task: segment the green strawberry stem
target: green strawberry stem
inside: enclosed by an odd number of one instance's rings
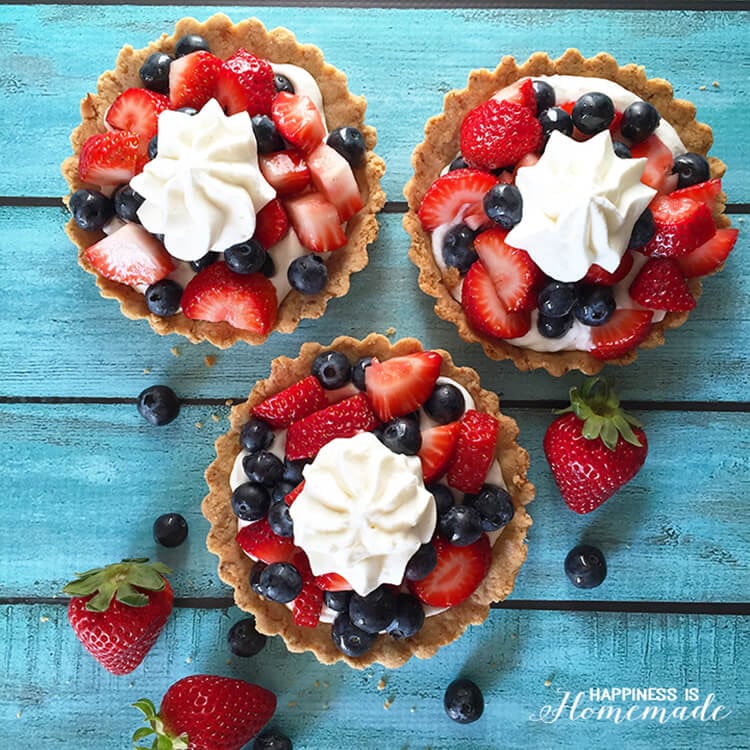
[[[87,610],[97,612],[107,611],[114,597],[119,602],[128,606],[137,607],[148,606],[149,596],[138,589],[149,591],[161,591],[165,585],[164,577],[173,571],[160,562],[149,563],[147,558],[125,559],[118,563],[76,574],[77,578],[63,587],[62,592],[75,597],[92,596],[85,606]]]
[[[587,379],[580,389],[574,386],[569,390],[570,406],[554,413],[561,414],[572,412],[583,422],[582,433],[585,438],[591,440],[600,439],[608,449],[614,451],[620,436],[628,443],[640,447],[641,442],[630,426],[641,427],[641,422],[621,408],[619,399],[610,382],[603,376]]]
[[[154,704],[149,699],[140,699],[131,705],[144,714],[144,721],[150,725],[141,727],[134,732],[132,739],[134,748],[138,750],[144,750],[147,746],[139,744],[145,738],[155,735],[153,741],[150,746],[151,750],[188,750],[189,742],[187,734],[183,733],[176,737],[170,736],[165,729],[161,717],[156,711]]]

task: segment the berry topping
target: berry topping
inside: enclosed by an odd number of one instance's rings
[[[302,245],[313,252],[326,252],[335,250],[347,244],[347,238],[340,219],[337,208],[323,197],[320,193],[312,192],[285,201],[285,207],[292,225]]]
[[[369,633],[376,634],[385,628],[392,621],[395,607],[395,597],[391,587],[384,585],[380,585],[364,597],[355,592],[350,599],[349,610],[349,617],[354,626]]]
[[[216,76],[214,83],[212,96],[216,99],[226,115],[229,116],[246,111],[248,105],[246,93],[241,84],[237,74],[223,63]]]
[[[617,308],[604,325],[594,327],[591,332],[592,340],[591,354],[598,359],[606,360],[616,358],[628,353],[640,344],[649,333],[653,314],[651,310],[638,310],[622,308]]]
[[[632,153],[630,149],[627,145],[620,141],[614,140],[612,145],[615,155],[619,158],[624,159],[628,159],[632,158]]]
[[[648,102],[639,100],[631,104],[623,111],[620,125],[620,129],[623,136],[633,143],[641,142],[651,135],[656,129],[660,122],[660,115],[654,106]]]
[[[266,181],[272,186],[280,197],[288,196],[301,191],[307,187],[310,181],[310,170],[302,154],[295,149],[288,149],[266,154],[260,154],[258,160],[261,172]]]
[[[541,336],[552,339],[561,338],[571,329],[574,321],[574,316],[571,311],[568,315],[561,317],[550,317],[540,313],[537,318],[537,329]]]
[[[262,650],[266,644],[267,638],[265,635],[258,632],[255,625],[255,618],[251,616],[242,619],[233,624],[227,634],[227,640],[230,651],[235,655],[241,657],[246,658],[254,656]]]
[[[340,575],[336,573],[328,573],[315,577],[315,582],[318,587],[324,591],[351,591],[351,585]]]
[[[483,535],[482,520],[478,512],[474,507],[467,505],[455,505],[439,518],[439,526],[442,537],[451,544],[457,546],[466,546],[475,542]]]
[[[442,425],[459,420],[465,411],[465,401],[461,390],[455,385],[451,383],[438,383],[423,405],[425,412],[434,420]]]
[[[610,319],[616,308],[616,301],[611,287],[586,284],[579,287],[577,301],[573,311],[576,318],[583,324],[589,326],[600,326],[604,324]]]
[[[695,307],[696,301],[689,289],[678,264],[675,259],[667,258],[650,258],[642,268],[630,286],[629,293],[633,300],[652,309],[670,311],[688,311]]]
[[[105,121],[110,128],[117,131],[129,131],[137,134],[147,141],[156,135],[158,127],[158,117],[161,112],[169,108],[171,102],[167,96],[142,88],[128,88],[117,97],[107,111]]]
[[[317,586],[305,553],[300,550],[294,558],[294,563],[302,578],[302,589],[294,601],[292,611],[295,624],[301,627],[315,628],[319,621],[324,599],[324,592]]]
[[[82,229],[88,231],[92,231],[103,228],[114,216],[114,209],[112,199],[97,191],[84,189],[79,189],[70,196],[69,207],[76,224]]]
[[[267,517],[269,525],[274,533],[281,537],[293,537],[294,532],[293,527],[293,522],[289,510],[289,505],[285,502],[274,502],[270,505]]]
[[[354,385],[361,391],[366,390],[365,376],[365,372],[372,362],[373,358],[368,356],[358,360],[352,368],[351,378]]]
[[[407,593],[398,593],[395,598],[393,618],[385,630],[392,638],[399,640],[412,637],[422,628],[425,618],[425,611],[418,599]]]
[[[270,503],[270,499],[268,491],[263,485],[253,482],[244,482],[236,487],[232,494],[231,501],[232,508],[234,513],[239,519],[250,522],[258,521],[266,516]]]
[[[455,268],[462,274],[466,273],[478,257],[473,244],[475,232],[465,224],[461,223],[451,227],[445,234],[441,251],[443,260],[447,266]]]
[[[284,150],[285,145],[283,140],[271,118],[267,115],[256,115],[251,118],[252,126],[257,145],[258,154],[269,154],[276,151]]]
[[[447,485],[439,483],[427,484],[426,489],[432,494],[435,501],[438,517],[442,517],[454,504],[454,498],[450,489]]]
[[[256,561],[252,566],[249,579],[251,590],[259,596],[264,596],[264,591],[260,584],[260,576],[267,564],[261,561]]]
[[[311,152],[324,140],[326,133],[325,126],[321,114],[311,99],[304,95],[293,94],[285,92],[279,92],[273,100],[271,111],[271,116],[280,134],[291,144],[300,149],[306,154]]]
[[[592,264],[583,280],[584,283],[601,285],[602,286],[612,286],[625,278],[632,269],[634,260],[632,253],[626,252],[622,257],[620,264],[614,272],[610,273],[597,264]],[[641,218],[645,215],[651,215],[647,208]],[[635,225],[638,226],[638,221]]]
[[[554,88],[550,84],[545,81],[539,80],[532,80],[532,89],[534,94],[536,105],[536,114],[538,115],[544,111],[554,106],[556,102],[556,96]]]
[[[503,488],[493,484],[485,484],[477,495],[465,495],[464,503],[473,506],[480,516],[482,529],[487,532],[496,531],[511,521],[514,515],[515,511],[510,494]]]
[[[253,417],[242,426],[240,434],[240,443],[244,449],[251,453],[257,451],[266,449],[273,443],[274,435],[268,423],[264,420]]]
[[[273,428],[283,428],[325,407],[328,403],[325,392],[318,379],[314,375],[310,375],[269,397],[252,409],[253,415],[261,419]]]
[[[296,567],[289,562],[274,562],[267,565],[261,574],[259,583],[266,598],[274,602],[285,603],[290,602],[300,594],[303,585],[301,576]]]
[[[677,176],[677,189],[684,188],[710,180],[710,167],[706,158],[698,153],[688,152],[675,157],[672,170]]]
[[[717,230],[712,238],[685,256],[677,257],[676,261],[683,275],[687,278],[707,275],[719,269],[726,259],[736,243],[739,230],[732,228],[722,228]]]
[[[487,473],[494,457],[499,428],[499,422],[491,415],[473,410],[467,410],[460,423],[461,427],[455,451],[450,462],[447,476],[450,486],[462,492],[475,493],[480,491],[485,481]]]
[[[274,73],[274,83],[275,89],[277,93],[282,91],[293,94],[296,92],[294,86],[288,77],[280,73]]]
[[[223,60],[205,50],[198,50],[179,57],[171,63],[169,75],[169,87],[171,108],[176,109],[187,106],[200,110],[214,95],[218,76],[224,68]]]
[[[447,714],[452,720],[463,724],[472,723],[481,717],[484,709],[484,701],[482,693],[475,683],[467,679],[459,679],[451,683],[446,690],[444,696],[444,707]]]
[[[382,427],[380,439],[383,444],[395,453],[409,455],[416,455],[420,450],[422,446],[423,435],[420,431],[418,421],[408,416],[393,418]]]
[[[371,648],[377,637],[377,633],[369,633],[355,626],[351,621],[348,612],[343,612],[335,618],[331,631],[332,639],[336,647],[347,656],[355,658],[361,656]]]
[[[571,116],[574,126],[585,135],[593,135],[607,129],[611,124],[615,114],[614,104],[609,96],[600,92],[589,92],[579,97],[576,101],[571,112]]]
[[[141,223],[137,213],[138,210],[143,203],[145,199],[130,187],[130,185],[122,185],[115,193],[112,198],[115,214],[124,221],[128,221],[137,223]]]
[[[139,395],[137,401],[137,408],[142,417],[152,425],[161,426],[169,423],[175,419],[179,413],[180,404],[178,397],[171,388],[165,385],[154,385],[143,390]]]
[[[266,519],[263,518],[242,528],[236,536],[236,540],[241,549],[250,556],[267,564],[292,560],[296,548],[292,539],[276,535],[271,529]]]
[[[705,204],[713,211],[722,189],[721,179],[717,178],[702,182],[682,188],[671,193],[671,198],[688,198]]]
[[[597,587],[604,581],[607,571],[605,558],[599,549],[590,545],[583,544],[577,546],[570,550],[565,559],[564,568],[566,575],[573,585],[579,588],[588,589]]]
[[[328,271],[323,259],[314,254],[297,257],[290,263],[287,273],[287,278],[292,288],[302,294],[310,295],[316,294],[324,289],[328,280]]]
[[[313,362],[311,369],[312,374],[317,378],[325,389],[330,390],[341,388],[351,380],[351,366],[347,357],[342,353],[335,351],[327,351],[318,355]]]
[[[434,569],[437,564],[437,554],[434,545],[430,542],[421,545],[408,562],[404,574],[405,579],[414,581],[423,579]]]
[[[716,230],[711,211],[707,205],[685,197],[676,197],[672,194],[656,196],[650,206],[654,218],[655,228],[654,237],[641,249],[644,254],[651,256],[679,257],[687,254],[711,238]]]
[[[289,223],[287,215],[281,203],[277,198],[268,203],[260,210],[256,216],[256,226],[253,238],[262,245],[263,248],[267,250],[272,247],[286,235],[289,227]]]
[[[522,197],[519,189],[512,184],[499,183],[491,188],[485,195],[483,199],[483,209],[488,218],[503,229],[510,230],[522,220]]]
[[[264,732],[256,737],[253,743],[252,750],[293,750],[292,742],[288,737],[277,730]]]
[[[656,135],[651,135],[641,142],[631,145],[631,154],[633,158],[647,158],[647,162],[640,181],[660,192],[668,192],[673,185],[675,179],[671,177],[673,162],[673,156],[671,151]]]
[[[256,273],[261,270],[266,258],[266,253],[261,243],[253,239],[250,239],[227,248],[224,252],[224,260],[228,268],[232,271],[239,274],[249,274]]]
[[[215,262],[219,259],[219,252],[210,251],[200,258],[194,261],[190,261],[190,268],[197,273]]]
[[[145,88],[163,94],[167,94],[169,89],[169,70],[172,60],[171,56],[163,52],[154,52],[148,56],[139,70],[139,74]]]
[[[353,592],[350,588],[346,590],[324,590],[324,604],[335,612],[342,612],[348,614],[349,603]]]
[[[135,133],[124,131],[114,131],[94,134],[87,139],[81,149],[78,169],[81,180],[101,186],[111,186],[129,182],[132,177],[139,172],[145,160],[148,139],[143,139]]]
[[[168,513],[160,516],[154,521],[152,532],[155,541],[162,546],[170,548],[179,546],[184,542],[188,534],[188,525],[184,517],[177,513]]]
[[[331,131],[326,139],[327,145],[334,149],[342,156],[343,156],[352,168],[357,168],[363,163],[366,151],[366,146],[362,134],[357,128],[351,127],[340,127]]]
[[[553,131],[559,131],[564,135],[570,137],[573,135],[574,127],[570,114],[560,107],[552,107],[541,112],[538,119],[542,130],[545,143]]]
[[[269,451],[261,450],[243,457],[242,463],[243,469],[249,481],[271,488],[282,479],[284,470],[283,462],[274,454]]]
[[[176,43],[175,48],[175,57],[183,57],[197,51],[210,51],[210,47],[206,39],[199,35],[195,34],[183,35]]]
[[[421,434],[421,446],[418,451],[422,469],[424,484],[430,484],[443,476],[447,470],[450,461],[456,446],[461,428],[459,421],[426,429]]]
[[[364,206],[357,182],[348,161],[332,147],[323,143],[310,153],[307,158],[312,183],[317,190],[331,203],[335,206],[341,222],[345,222]]]
[[[252,116],[270,114],[272,102],[276,92],[274,81],[274,75],[271,65],[266,61],[257,57],[241,47],[230,57],[225,62],[225,66],[234,73],[244,94],[243,108]]]
[[[537,296],[537,306],[541,315],[551,318],[562,318],[567,317],[574,307],[578,299],[578,286],[574,283],[570,283],[554,281],[550,281],[540,290]]]
[[[536,115],[538,109],[538,105],[534,83],[530,78],[526,78],[511,84],[498,93],[497,98],[514,103],[529,109]]]

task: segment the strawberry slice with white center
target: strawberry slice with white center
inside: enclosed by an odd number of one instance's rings
[[[312,100],[308,96],[281,91],[277,94],[273,101],[271,109],[271,117],[279,133],[290,143],[300,149],[306,154],[311,152],[325,139],[326,129],[322,116]]]
[[[668,193],[676,187],[677,181],[677,176],[672,174],[672,170],[674,161],[672,152],[657,136],[652,134],[642,142],[631,145],[630,150],[633,158],[644,158],[648,160],[641,178],[642,183],[655,189],[660,193]]]
[[[230,57],[225,61],[225,65],[235,73],[244,91],[245,107],[251,117],[260,114],[270,115],[273,98],[276,94],[273,69],[267,61],[257,57],[241,47]]]
[[[366,395],[377,417],[383,422],[412,412],[424,403],[433,391],[442,363],[442,355],[433,351],[423,351],[397,357],[381,362],[374,358],[371,363],[365,370]]]
[[[268,278],[259,273],[249,274],[239,274],[232,271],[222,262],[216,262],[199,272],[186,286],[182,298],[182,312],[187,318],[212,322],[226,322],[236,328],[263,335],[270,331],[275,321],[277,305],[275,288]]]
[[[89,263],[105,278],[132,286],[147,286],[164,278],[175,269],[174,262],[161,243],[139,224],[128,222],[122,227],[85,250],[85,256]]]
[[[252,409],[252,415],[268,423],[273,428],[284,428],[301,419],[327,406],[328,402],[325,391],[315,375],[309,375],[266,399]]]
[[[335,150],[323,142],[308,155],[307,161],[310,171],[311,180],[316,189],[330,202],[336,207],[341,221],[345,222],[361,209],[363,204],[356,179],[347,160]]]
[[[720,178],[715,178],[707,181],[676,190],[671,193],[671,198],[688,198],[697,202],[704,203],[713,211],[722,189],[722,183]]]
[[[87,139],[82,146],[79,158],[79,176],[83,181],[101,186],[111,186],[126,183],[141,170],[147,158],[146,150],[148,142],[135,133],[126,130],[94,134]]]
[[[175,109],[188,106],[199,110],[215,95],[216,81],[224,65],[220,58],[207,51],[200,50],[171,61],[169,72],[169,86],[171,107]]]
[[[536,117],[537,112],[537,104],[536,97],[533,86],[533,82],[531,78],[526,78],[512,84],[499,92],[495,98],[506,100],[527,108],[531,110]]]
[[[687,278],[704,276],[718,270],[734,247],[738,236],[738,230],[734,228],[722,228],[717,230],[713,237],[688,254],[675,259],[683,275]]]
[[[288,149],[267,154],[259,154],[258,159],[260,170],[267,182],[275,189],[278,196],[285,197],[304,190],[310,183],[310,170],[302,154],[294,149]]]
[[[236,536],[236,540],[241,549],[250,556],[268,564],[278,562],[287,562],[291,561],[297,549],[292,537],[282,537],[274,533],[266,518],[262,519],[243,527]]]
[[[461,303],[468,321],[472,328],[479,333],[498,338],[515,338],[525,335],[531,328],[531,313],[526,311],[509,312],[498,298],[495,285],[481,260],[473,262],[463,281]]]
[[[656,196],[650,205],[655,225],[654,237],[640,250],[644,255],[653,256],[678,257],[687,254],[711,238],[716,230],[711,210],[706,204],[686,197],[674,197],[674,194]]]
[[[161,112],[169,108],[171,102],[167,96],[142,88],[128,88],[118,96],[108,109],[105,120],[108,126],[115,130],[135,132],[148,141],[158,132],[158,117]]]
[[[689,311],[695,307],[696,302],[676,261],[670,258],[650,258],[641,269],[629,288],[630,297],[640,304],[652,309],[670,311]]]
[[[476,542],[466,546],[454,546],[438,535],[433,541],[437,554],[437,565],[424,579],[416,581],[408,580],[407,583],[412,593],[425,605],[443,608],[456,606],[470,597],[485,578],[492,561],[492,549],[487,535],[483,534]]]
[[[324,591],[343,591],[352,590],[352,587],[344,577],[336,573],[332,572],[315,577],[315,582],[318,587]]]
[[[286,200],[284,205],[294,230],[301,244],[308,249],[314,252],[326,252],[335,250],[347,244],[346,234],[341,224],[338,212],[335,206],[324,198],[320,193],[312,192]]]
[[[424,484],[429,485],[443,476],[447,470],[450,461],[456,446],[461,429],[460,422],[455,422],[436,426],[422,431],[422,440],[418,455],[421,462]]]
[[[460,422],[460,429],[456,446],[448,466],[447,477],[450,486],[460,491],[473,494],[478,493],[485,482],[488,470],[495,456],[495,450],[499,429],[499,422],[491,415],[471,409],[466,411]]]
[[[287,234],[289,227],[289,222],[287,214],[281,203],[278,199],[274,199],[265,205],[256,215],[256,227],[253,237],[267,250],[272,247],[282,239]]]
[[[478,169],[466,168],[451,171],[435,180],[425,193],[418,211],[418,216],[424,229],[430,233],[442,225],[454,223],[462,211],[471,214],[481,207],[484,196],[497,182],[496,177],[489,172]]]
[[[604,325],[591,328],[592,346],[590,353],[598,359],[605,360],[623,356],[638,346],[647,336],[651,328],[651,322],[653,314],[651,310],[641,310],[618,308]]]

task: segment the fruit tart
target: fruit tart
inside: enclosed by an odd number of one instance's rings
[[[302,319],[322,316],[328,300],[348,293],[350,275],[367,265],[367,247],[377,236],[376,217],[386,198],[379,185],[385,164],[373,153],[376,131],[364,123],[366,100],[349,92],[345,75],[326,63],[319,48],[299,44],[286,28],[267,30],[254,18],[235,25],[221,13],[202,23],[188,17],[179,21],[172,36],[165,35],[141,50],[123,47],[113,70],[100,76],[96,94],[88,94],[81,103],[82,122],[71,135],[74,154],[63,162],[62,170],[72,192],[67,200],[72,216],[65,230],[79,249],[79,263],[94,276],[103,296],[118,299],[123,313],[130,318],[146,318],[157,333],[179,333],[194,342],[207,340],[224,349],[239,340],[261,344],[272,331],[291,332]]]
[[[481,344],[490,359],[512,359],[520,369],[544,368],[556,376],[574,368],[594,374],[607,362],[627,365],[635,359],[637,349],[662,344],[665,330],[683,324],[701,293],[701,277],[720,269],[736,241],[737,230],[729,227],[721,184],[726,165],[707,154],[713,138],[709,126],[696,122],[693,104],[673,98],[672,86],[663,79],[647,79],[642,66],[620,66],[606,53],[587,59],[570,49],[556,61],[539,52],[520,65],[506,56],[494,71],[473,71],[466,89],[447,94],[443,113],[427,121],[424,140],[413,153],[414,175],[405,188],[409,209],[403,223],[411,237],[410,259],[419,267],[419,286],[436,300],[436,314],[455,323],[463,339]]]
[[[209,490],[202,511],[211,524],[207,545],[219,558],[219,577],[234,588],[236,605],[255,614],[258,631],[281,635],[292,652],[312,651],[323,664],[342,660],[358,668],[377,662],[389,667],[401,666],[413,655],[425,659],[487,617],[491,603],[507,597],[526,554],[525,533],[532,522],[525,509],[535,490],[526,478],[528,455],[516,442],[517,424],[499,412],[497,395],[482,389],[475,371],[455,366],[446,351],[424,351],[414,338],[394,342],[373,333],[362,341],[340,336],[328,346],[306,343],[295,360],[283,357],[273,360],[270,377],[257,383],[246,402],[232,408],[230,431],[216,441],[217,458],[205,472]]]

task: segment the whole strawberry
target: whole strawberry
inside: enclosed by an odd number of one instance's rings
[[[137,743],[153,734],[153,744],[148,746],[154,750],[240,750],[270,719],[276,709],[276,696],[265,688],[236,679],[209,675],[194,675],[182,679],[171,685],[164,696],[158,714],[151,700],[141,699],[133,705],[143,713],[149,726],[137,729],[132,738],[136,748],[148,747]]]
[[[570,390],[571,406],[557,413],[561,414],[547,430],[542,444],[554,478],[565,502],[573,511],[583,514],[593,511],[636,475],[645,461],[647,453],[647,439],[637,420],[620,408],[618,397],[604,378],[593,378],[586,381],[580,391],[575,387]]]
[[[65,586],[62,591],[72,597],[68,610],[68,618],[76,635],[86,649],[112,674],[121,675],[131,672],[138,666],[155,642],[171,613],[173,604],[173,591],[165,576],[172,571],[161,563],[148,563],[147,559],[125,559],[119,563],[77,574],[78,578]]]

